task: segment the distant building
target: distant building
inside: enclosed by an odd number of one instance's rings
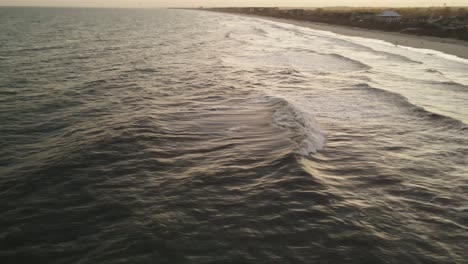
[[[291,9],[287,11],[288,14],[292,16],[300,16],[305,15],[305,10],[303,9]]]
[[[254,12],[257,13],[259,13],[271,15],[275,14],[279,12],[279,8],[277,7],[264,7],[260,8],[254,8]]]
[[[464,29],[468,28],[468,20],[460,17],[439,17],[438,19],[434,19],[430,20],[430,24],[442,29]]]
[[[351,16],[351,20],[358,21],[367,21],[375,19],[376,16],[375,13],[369,12],[353,12]]]
[[[430,23],[428,22],[430,18],[431,17],[425,16],[418,16],[416,17],[408,18],[407,21],[411,23],[419,24],[424,23]]]
[[[394,22],[398,22],[402,20],[402,16],[397,12],[392,10],[387,10],[382,13],[377,15],[376,17],[378,21],[388,22],[389,23]]]
[[[447,27],[450,29],[463,29],[467,28],[468,22],[468,21],[458,17],[453,17],[450,21]]]
[[[273,7],[271,8],[264,8],[263,12],[268,14],[270,15],[274,15],[279,13],[279,8],[277,7]]]
[[[441,15],[437,16],[432,15],[428,18],[427,22],[430,24],[432,24],[442,21],[444,19],[443,16],[439,16]]]

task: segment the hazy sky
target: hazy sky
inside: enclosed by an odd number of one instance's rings
[[[81,6],[104,7],[176,7],[215,6],[441,6],[445,3],[450,6],[468,6],[468,0],[379,0],[0,0],[0,5],[13,6],[21,5],[42,6]]]

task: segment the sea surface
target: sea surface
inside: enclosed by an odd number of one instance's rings
[[[22,8],[0,8],[0,263],[62,263],[67,264],[100,263],[294,263],[468,263],[468,60],[434,51],[396,46],[382,41],[340,35],[256,18],[201,11],[176,10]]]

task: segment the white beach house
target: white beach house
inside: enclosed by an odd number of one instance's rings
[[[387,10],[380,14],[379,14],[376,16],[377,20],[387,22],[397,22],[402,20],[402,16],[397,12],[392,10]]]

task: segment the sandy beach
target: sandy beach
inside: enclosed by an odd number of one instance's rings
[[[268,20],[292,24],[299,26],[306,27],[318,30],[328,31],[344,35],[368,38],[383,40],[398,45],[423,49],[427,49],[434,50],[457,56],[463,58],[468,59],[468,42],[460,40],[425,36],[410,35],[396,32],[386,32],[382,31],[336,25],[327,24],[305,21],[283,18],[268,17],[264,16],[246,15],[248,16]]]

